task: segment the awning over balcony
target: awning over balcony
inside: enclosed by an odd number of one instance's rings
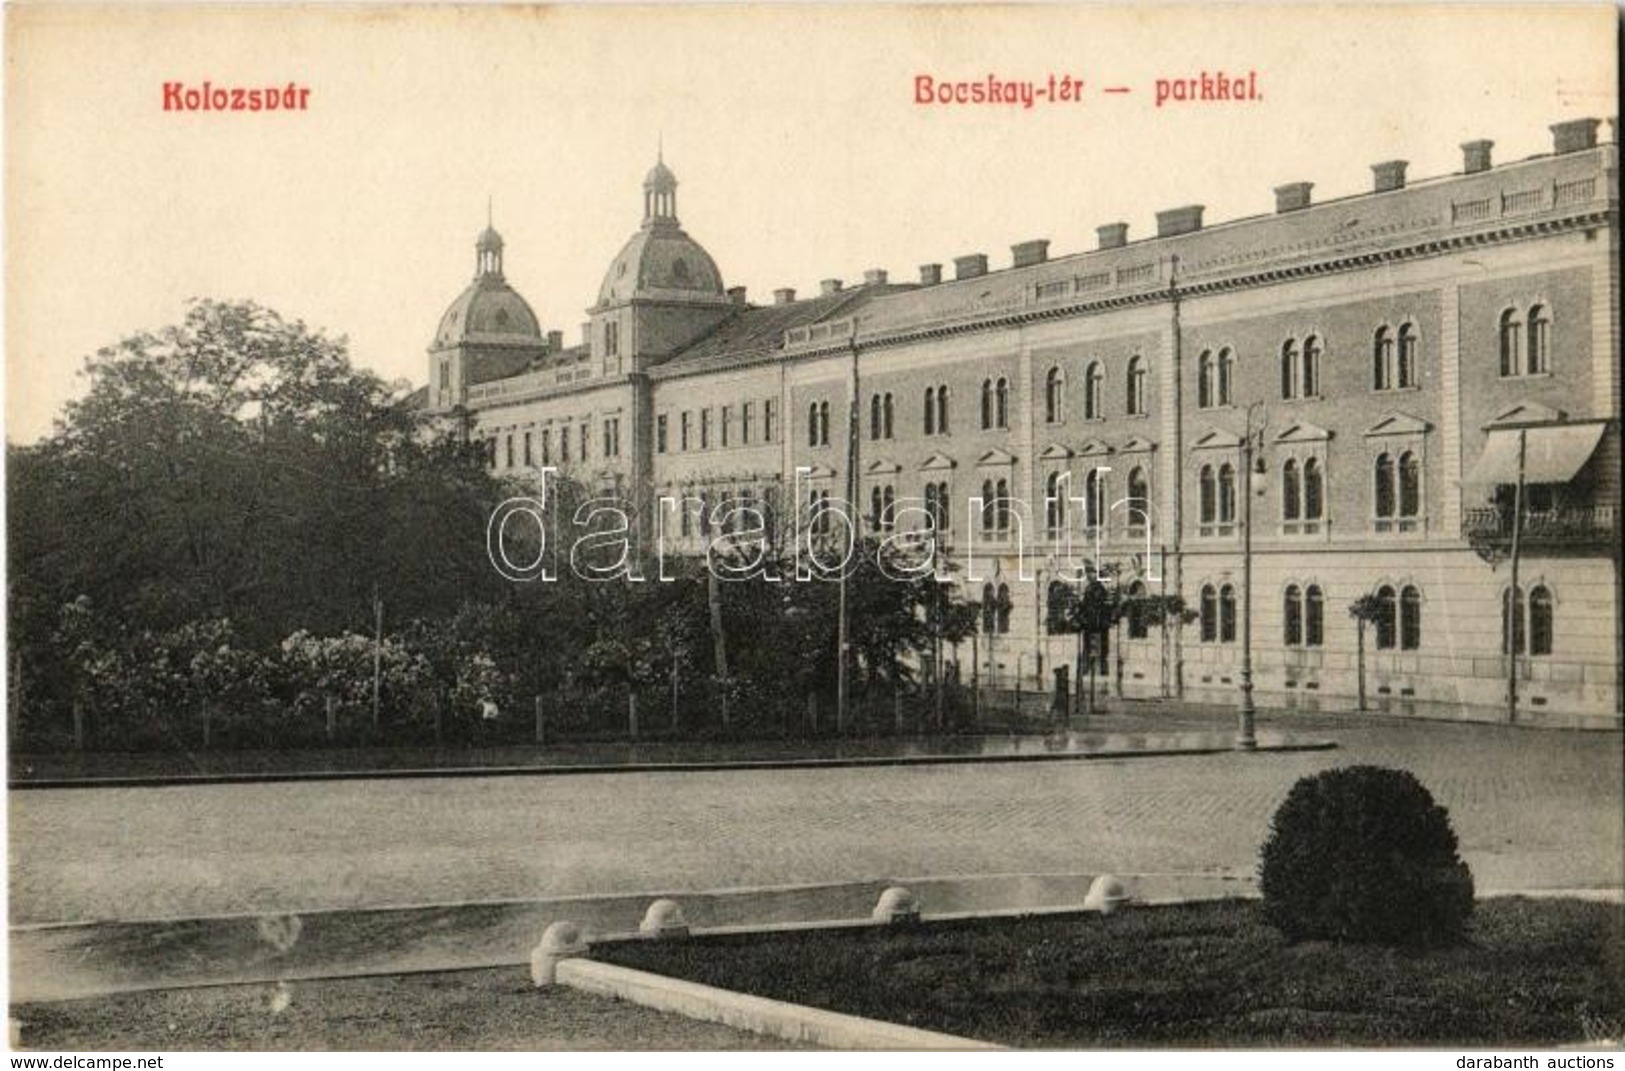
[[[1565,483],[1572,480],[1596,450],[1605,429],[1602,423],[1539,426],[1522,429],[1497,429],[1490,432],[1483,453],[1463,479],[1463,484],[1515,484],[1518,479],[1519,435],[1526,436],[1524,479],[1526,483]]]

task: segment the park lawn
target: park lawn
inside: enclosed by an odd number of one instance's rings
[[[593,958],[767,997],[1020,1047],[1292,1046],[1459,1047],[1511,1044],[1551,1045],[1622,1038],[1625,1024],[1625,906],[1568,900],[1494,899],[1478,903],[1467,944],[1420,952],[1322,942],[1289,943],[1264,922],[1259,902],[1238,901],[1127,909],[1112,916],[1082,915],[953,921],[918,926],[691,938],[687,941],[617,943],[594,948]]]

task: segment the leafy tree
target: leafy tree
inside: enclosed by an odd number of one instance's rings
[[[1367,625],[1375,625],[1383,615],[1384,608],[1382,603],[1374,594],[1368,593],[1360,596],[1351,602],[1348,609],[1350,616],[1355,619],[1357,627],[1357,672],[1358,710],[1365,713],[1367,706],[1365,644],[1365,634]]]
[[[466,446],[423,436],[404,389],[350,366],[344,343],[255,304],[194,301],[181,324],[124,338],[86,360],[86,393],[66,407],[53,435],[37,445],[9,448],[10,618],[14,660],[29,684],[29,707],[65,709],[74,690],[75,660],[51,643],[61,608],[86,595],[95,613],[125,623],[123,657],[135,657],[134,637],[165,634],[193,622],[230,621],[240,643],[263,651],[299,629],[318,635],[371,630],[375,590],[393,621],[451,613],[469,596],[500,594],[498,579],[485,557],[484,524],[502,490]]]

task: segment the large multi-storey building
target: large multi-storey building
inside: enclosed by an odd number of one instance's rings
[[[1231,698],[1240,679],[1246,501],[1251,496],[1251,609],[1256,688],[1267,703],[1347,707],[1356,689],[1356,625],[1347,608],[1363,594],[1376,600],[1365,652],[1370,696],[1383,707],[1506,717],[1511,673],[1521,719],[1619,725],[1621,713],[1620,330],[1617,142],[1592,119],[1554,125],[1552,153],[1495,166],[1489,141],[1468,142],[1459,174],[1408,183],[1403,160],[1374,165],[1371,192],[1316,204],[1308,182],[1278,186],[1274,214],[1205,226],[1201,205],[1158,212],[1156,235],[1131,241],[1124,223],[1099,226],[1097,250],[1052,259],[1047,240],[1021,242],[1001,269],[980,253],[921,267],[918,282],[898,283],[876,269],[855,286],[828,279],[815,297],[775,290],[771,304],[753,305],[677,221],[675,175],[660,162],[645,179],[643,224],[610,263],[580,345],[566,347],[504,280],[502,238],[488,228],[477,241],[477,278],[444,315],[431,348],[427,410],[485,443],[497,471],[553,466],[591,485],[613,487],[651,517],[656,497],[806,506],[853,491],[867,526],[918,525],[930,512],[992,634],[962,671],[989,686],[1040,690],[1071,656],[1071,638],[1046,634],[1046,603],[1082,557],[1138,592],[1181,594],[1196,618],[1182,628],[1121,629],[1110,660],[1125,695]],[[707,524],[684,513],[671,538],[703,541]]]

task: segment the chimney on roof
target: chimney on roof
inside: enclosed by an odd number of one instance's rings
[[[955,258],[955,279],[960,280],[978,277],[987,274],[988,259],[986,255],[978,253]]]
[[[737,286],[727,289],[727,295],[732,303],[738,305],[745,305],[747,302],[747,288],[744,286]]]
[[[1048,256],[1049,239],[1036,239],[1015,244],[1011,247],[1013,267],[1020,268],[1047,262]]]
[[[1275,187],[1276,209],[1277,214],[1305,209],[1310,206],[1313,183],[1307,182],[1294,182]]]
[[[796,291],[792,288],[778,288],[773,291],[774,305],[786,305],[794,302],[796,298]]]
[[[820,287],[820,291],[821,295],[826,296],[840,292],[843,284],[840,279],[832,278],[821,280]]]
[[[1405,173],[1409,162],[1402,160],[1392,160],[1371,165],[1374,181],[1373,192],[1385,192],[1402,189],[1405,185]]]
[[[548,330],[547,337],[548,350],[551,352],[558,352],[564,348],[562,330]]]
[[[1489,170],[1492,166],[1491,153],[1494,141],[1481,139],[1462,143],[1460,147],[1463,153],[1463,173],[1471,174]]]
[[[888,272],[883,269],[869,269],[864,272],[864,285],[877,286],[886,285],[888,280]]]
[[[1201,230],[1204,205],[1190,205],[1163,211],[1156,214],[1158,238],[1174,236]]]
[[[1118,248],[1126,245],[1129,226],[1126,222],[1115,222],[1097,227],[1098,248],[1102,250]]]
[[[942,265],[938,263],[920,265],[920,283],[924,286],[938,285],[942,279]]]
[[[1584,118],[1553,124],[1549,128],[1553,136],[1553,153],[1562,154],[1595,148],[1599,120],[1594,118]]]

